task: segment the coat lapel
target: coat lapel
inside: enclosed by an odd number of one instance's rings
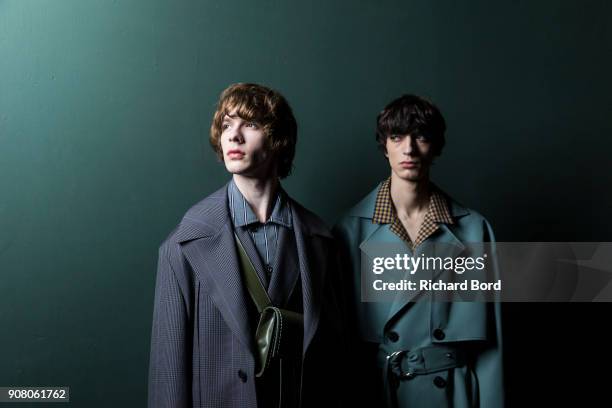
[[[332,238],[331,234],[321,221],[316,219],[295,201],[291,200],[291,206],[300,274],[302,281],[302,288],[304,319],[304,337],[303,352],[306,352],[316,332],[319,323],[321,304],[321,295],[325,279],[326,263],[324,243],[321,237]]]
[[[177,237],[183,252],[197,279],[201,281],[229,327],[245,346],[252,350],[253,345],[246,302],[249,298],[243,284],[237,258],[237,253],[231,220],[228,213],[227,200],[227,187],[223,188],[197,204],[188,211],[178,228]]]
[[[458,257],[466,248],[446,224],[440,224],[438,230],[424,242],[416,247],[412,256],[419,256],[423,254],[427,257]],[[392,320],[397,314],[424,293],[420,290],[404,292],[398,291],[389,311],[388,321]],[[418,281],[421,279],[430,279],[434,281],[440,276],[443,270],[437,270],[432,272],[426,271],[418,271],[414,274],[412,279]],[[402,242],[398,236],[398,241]],[[430,301],[433,299],[428,299],[425,301]]]
[[[273,304],[283,308],[287,303],[290,297],[293,292],[300,275],[297,259],[297,252],[295,248],[295,241],[293,235],[293,229],[284,228],[279,228],[279,235],[278,240],[279,246],[277,249],[273,267],[273,271],[268,292],[270,298]]]

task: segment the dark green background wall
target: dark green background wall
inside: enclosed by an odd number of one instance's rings
[[[0,385],[70,385],[73,407],[145,406],[150,326],[157,248],[187,208],[229,179],[208,147],[207,132],[217,96],[226,85],[240,81],[260,82],[282,91],[293,106],[300,126],[295,172],[284,186],[293,196],[331,222],[387,174],[387,167],[374,144],[374,117],[387,101],[407,91],[428,96],[442,108],[449,126],[447,149],[435,167],[434,180],[459,200],[483,213],[494,225],[499,240],[610,241],[612,167],[610,163],[612,6],[606,1],[317,1],[313,2],[169,0],[112,1],[54,0],[0,0]],[[520,401],[528,386],[558,388],[557,374],[526,373],[522,362],[563,366],[556,357],[543,357],[529,341],[563,355],[568,347],[603,344],[582,319],[566,320],[578,311],[605,318],[610,307],[558,305],[555,310],[532,304],[508,308],[507,352],[511,357],[509,387],[513,400]],[[565,337],[550,336],[560,324]]]

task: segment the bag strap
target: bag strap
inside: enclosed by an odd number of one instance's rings
[[[272,303],[265,289],[256,272],[251,260],[247,254],[241,242],[236,234],[234,233],[236,243],[238,250],[242,275],[250,295],[257,308],[258,312],[261,313],[266,307],[271,305]]]

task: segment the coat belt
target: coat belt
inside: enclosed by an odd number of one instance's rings
[[[380,344],[379,349],[379,356],[378,360],[382,363],[383,372],[382,372],[385,395],[387,399],[388,405],[393,407],[397,406],[397,400],[396,391],[399,386],[401,380],[409,380],[418,375],[428,374],[447,370],[465,365],[467,357],[464,349],[445,344],[438,344],[417,348],[410,350],[395,350],[384,344]]]

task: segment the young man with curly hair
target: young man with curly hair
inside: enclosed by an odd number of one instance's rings
[[[332,287],[336,272],[330,232],[321,220],[292,199],[282,188],[280,181],[291,173],[297,137],[297,124],[289,104],[279,92],[260,85],[240,83],[229,86],[221,95],[211,125],[210,144],[232,177],[227,184],[189,209],[180,223],[160,247],[152,331],[149,384],[149,407],[304,407],[333,402],[339,396],[333,389],[335,382],[323,365],[333,360],[331,344],[339,346],[338,307]],[[261,316],[248,279],[245,265],[251,265],[251,277],[255,276],[272,305],[303,318],[303,324],[287,337],[284,319],[280,347],[286,350],[297,350],[298,358],[275,358],[262,364],[258,358],[263,341],[255,335]]]

